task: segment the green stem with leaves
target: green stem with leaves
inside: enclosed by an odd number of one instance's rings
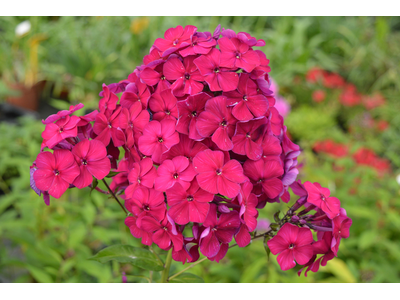
[[[168,251],[167,256],[164,270],[162,272],[161,282],[164,283],[168,282],[168,280],[169,272],[172,261],[172,248]]]

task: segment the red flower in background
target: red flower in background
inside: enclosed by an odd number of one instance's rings
[[[346,84],[340,96],[340,102],[345,106],[349,106],[349,107],[357,105],[361,103],[362,97],[357,91],[356,87],[354,85],[350,84]]]
[[[385,99],[380,93],[377,93],[371,96],[363,96],[362,99],[362,103],[365,107],[365,108],[369,110],[382,106],[386,104],[386,100]]]
[[[321,90],[317,90],[313,92],[312,97],[313,101],[319,103],[325,100],[326,96],[326,95],[325,91]]]
[[[313,148],[316,152],[320,152],[327,153],[337,158],[344,157],[348,154],[348,148],[345,144],[335,143],[332,139],[328,139],[323,141],[319,141],[314,144]]]

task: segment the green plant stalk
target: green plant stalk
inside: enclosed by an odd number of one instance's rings
[[[169,272],[172,261],[172,248],[168,251],[167,256],[164,270],[162,272],[161,283],[167,283],[168,281]]]
[[[157,253],[156,252],[152,247],[153,246],[149,246],[149,249],[156,257],[163,265],[164,263]]]
[[[175,274],[168,278],[168,281],[171,280],[176,277],[190,269],[198,264],[199,264],[204,261],[207,260],[207,257],[206,257],[202,259],[194,263],[193,263],[189,266],[183,270]],[[268,231],[264,233],[259,235],[255,235],[251,240],[254,240],[265,236],[271,231]],[[236,246],[238,245],[237,243],[230,246],[228,247],[231,248]]]
[[[128,217],[128,212],[125,208],[121,203],[115,194],[111,189],[105,180],[106,179],[102,179],[102,180],[109,192],[112,196],[118,203],[123,210]]]

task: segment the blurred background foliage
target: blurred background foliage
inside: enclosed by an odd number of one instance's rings
[[[296,272],[299,268],[284,272],[280,270],[275,257],[267,258],[262,241],[255,241],[246,248],[233,247],[219,264],[207,261],[192,268],[190,272],[199,275],[207,282],[400,282],[400,196],[397,176],[400,172],[400,17],[0,17],[0,282],[121,282],[121,274],[149,276],[148,271],[113,262],[104,265],[87,259],[102,248],[115,244],[128,244],[141,247],[140,241],[132,237],[124,223],[124,215],[116,203],[105,195],[90,191],[73,189],[47,207],[29,186],[29,168],[39,151],[43,126],[39,120],[56,111],[81,102],[89,109],[97,107],[102,83],[110,84],[126,78],[142,60],[157,37],[162,37],[165,30],[171,27],[190,24],[197,26],[199,31],[213,31],[218,24],[236,31],[245,31],[266,41],[266,46],[261,48],[270,60],[271,75],[280,87],[280,93],[292,107],[284,121],[294,141],[302,147],[300,179],[319,182],[331,189],[333,195],[339,198],[353,221],[350,238],[342,241],[338,256],[318,272],[299,277]],[[378,107],[368,108],[360,104],[350,106],[341,100],[343,89],[330,88],[323,84],[305,79],[310,70],[316,67],[340,75],[347,84],[352,84],[363,98],[378,94],[385,99]],[[353,158],[359,149],[370,149],[383,163],[381,167]],[[330,148],[317,148],[316,144],[330,139],[346,148],[345,154],[338,155]],[[260,213],[260,218],[271,218],[274,212],[288,208],[283,204],[269,204]],[[173,273],[186,267],[174,262],[171,269]],[[322,100],[314,95],[316,90],[325,92]],[[146,281],[129,275],[128,282]]]

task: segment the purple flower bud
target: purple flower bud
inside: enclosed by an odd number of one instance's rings
[[[291,221],[295,223],[299,222],[300,218],[296,215],[295,215],[291,217]]]
[[[222,205],[218,205],[218,211],[222,213],[229,213],[230,211],[228,207],[228,206],[221,204]]]

